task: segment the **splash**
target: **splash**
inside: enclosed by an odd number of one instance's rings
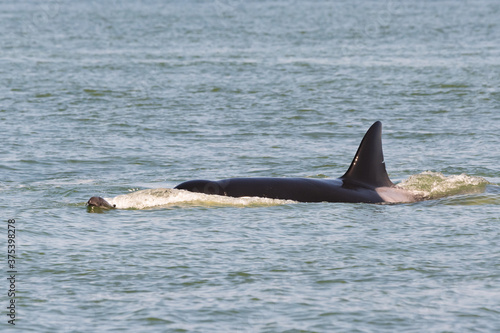
[[[168,188],[157,188],[136,191],[128,194],[119,195],[113,198],[104,198],[110,203],[120,209],[145,209],[169,207],[193,207],[197,206],[206,207],[258,207],[280,205],[294,203],[296,201],[265,198],[259,197],[239,197],[239,198],[215,195],[209,195],[202,193],[197,193]],[[465,174],[446,176],[441,173],[427,171],[420,174],[410,176],[409,178],[396,185],[396,187],[409,192],[420,200],[436,199],[461,194],[471,194],[484,192],[486,185],[490,183],[482,177],[469,176]]]
[[[410,177],[395,186],[409,191],[424,200],[441,198],[454,195],[480,193],[484,192],[486,185],[490,183],[485,179],[481,177],[470,176],[465,174],[446,176],[441,173],[435,172],[427,171]]]
[[[291,203],[295,201],[283,200],[255,197],[242,197],[238,198],[215,195],[209,195],[201,193],[197,193],[174,189],[166,188],[157,188],[153,189],[140,190],[129,194],[119,195],[113,198],[104,198],[110,203],[115,205],[119,209],[141,209],[156,208],[172,206],[201,206],[205,207],[210,206],[248,207],[257,206],[270,206]]]

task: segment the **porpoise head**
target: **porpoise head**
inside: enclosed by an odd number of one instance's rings
[[[116,208],[116,205],[112,205],[104,199],[101,197],[96,196],[92,197],[88,200],[87,205],[89,206],[105,208],[111,209],[109,208]]]

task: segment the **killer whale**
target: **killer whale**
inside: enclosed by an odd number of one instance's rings
[[[216,181],[204,180],[190,180],[177,185],[175,189],[201,193],[227,196],[232,197],[260,197],[289,200],[301,202],[336,202],[359,203],[397,203],[414,202],[422,199],[403,189],[395,187],[388,175],[386,170],[382,147],[382,123],[378,120],[366,132],[350,165],[344,175],[336,179],[290,178],[233,178]],[[91,197],[86,205],[110,209],[117,208],[111,204],[101,197]]]
[[[216,181],[204,180],[192,180],[179,184],[174,188],[181,190],[234,197],[260,197],[289,200],[301,202],[339,202],[362,203],[379,203],[386,202],[397,203],[418,201],[418,198],[407,191],[395,187],[388,175],[386,170],[382,147],[382,123],[378,120],[368,129],[361,142],[349,168],[344,175],[336,179],[290,178],[233,178]]]

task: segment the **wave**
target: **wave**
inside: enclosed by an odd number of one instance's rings
[[[120,209],[145,209],[167,207],[183,207],[192,206],[215,207],[257,207],[278,205],[296,203],[296,201],[265,198],[259,197],[239,197],[239,198],[191,192],[169,188],[156,188],[136,191],[128,194],[119,195],[113,198],[104,198],[110,203]],[[490,183],[485,179],[481,177],[469,176],[465,174],[446,176],[441,173],[427,171],[410,177],[395,186],[398,188],[404,189],[422,200],[426,200],[437,199],[462,194],[472,194],[484,192],[486,185]]]
[[[396,185],[396,187],[409,191],[423,200],[437,199],[462,194],[473,194],[485,192],[486,185],[490,184],[487,180],[481,177],[471,176],[464,174],[446,176],[438,172],[425,171],[419,174],[413,175],[407,179]]]
[[[256,197],[241,197],[239,198],[190,192],[184,190],[180,190],[168,188],[158,188],[152,189],[141,190],[131,193],[117,196],[113,198],[104,198],[119,209],[140,209],[157,208],[171,206],[175,207],[182,206],[209,206],[219,207],[224,206],[237,207],[270,206],[296,202],[289,200],[284,200]]]

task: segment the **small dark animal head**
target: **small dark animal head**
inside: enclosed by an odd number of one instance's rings
[[[112,205],[104,199],[101,197],[94,196],[89,199],[87,203],[88,206],[98,207],[105,208],[116,208],[116,205]]]

